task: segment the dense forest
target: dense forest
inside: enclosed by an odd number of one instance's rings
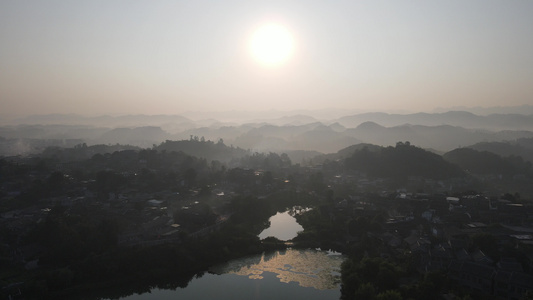
[[[347,158],[345,163],[346,167],[363,172],[371,176],[378,177],[386,177],[401,178],[409,176],[420,176],[434,179],[438,179],[464,176],[464,173],[456,166],[446,161],[439,155],[427,151],[412,145],[408,142],[400,142],[394,147],[383,147],[371,150],[366,147],[354,152],[351,157]]]
[[[459,166],[464,170],[472,174],[495,174],[507,176],[520,175],[524,175],[531,176],[531,162],[525,161],[519,156],[512,155],[508,157],[502,157],[496,154],[486,151],[480,151],[468,148],[458,148],[443,155],[443,158],[447,161]]]

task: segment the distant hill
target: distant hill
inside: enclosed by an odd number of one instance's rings
[[[385,127],[375,122],[367,121],[354,128],[347,128],[336,122],[328,126],[319,122],[302,125],[290,125],[280,126],[269,124],[248,124],[237,126],[226,126],[218,128],[206,127],[188,130],[180,134],[173,135],[171,139],[187,139],[190,135],[197,136],[203,136],[207,139],[216,140],[223,138],[227,144],[232,144],[239,147],[256,151],[278,151],[301,150],[316,151],[324,153],[334,153],[343,148],[360,143],[366,143],[384,146],[393,146],[399,141],[408,141],[423,148],[444,152],[460,147],[471,145],[478,142],[491,141],[502,141],[521,138],[533,138],[533,132],[527,131],[500,131],[478,130],[448,125],[431,126],[406,124],[392,127]]]
[[[351,137],[343,132],[338,132],[330,127],[323,125],[316,127],[312,130],[297,135],[290,139],[291,149],[310,149],[325,153],[337,151],[339,148],[343,148],[356,143],[360,143],[361,141],[355,137]]]
[[[393,114],[378,112],[354,114],[347,115],[339,118],[332,118],[322,119],[312,116],[311,112],[291,114],[279,116],[281,112],[274,113],[261,112],[241,114],[238,118],[240,122],[228,120],[228,114],[221,113],[213,114],[210,118],[194,120],[180,115],[133,115],[111,116],[104,115],[91,117],[72,114],[62,114],[34,115],[10,120],[10,125],[86,125],[98,127],[132,127],[157,126],[173,133],[193,128],[225,125],[237,126],[248,123],[263,124],[269,124],[277,126],[285,126],[290,125],[297,126],[320,122],[327,125],[336,123],[346,128],[354,128],[365,122],[373,122],[388,127],[400,126],[406,124],[432,126],[449,125],[471,129],[502,130],[533,130],[533,106],[525,106],[520,108],[507,109],[503,108],[491,110],[491,114],[476,114],[466,111],[450,111],[434,113]]]
[[[356,150],[351,156],[345,159],[345,166],[351,169],[360,171],[372,176],[378,177],[399,178],[406,178],[409,176],[418,176],[426,178],[442,179],[465,176],[465,173],[457,166],[445,160],[441,156],[406,143],[399,143],[394,147],[388,147],[372,148],[364,147],[360,150]]]
[[[459,111],[465,111],[473,113],[479,115],[502,114],[514,114],[533,115],[533,105],[521,105],[519,106],[507,106],[485,107],[464,107],[466,106],[457,107],[439,108],[434,111],[436,112]]]
[[[527,131],[504,131],[496,132],[485,130],[480,130],[466,129],[461,127],[446,125],[434,126],[412,125],[405,125],[390,127],[385,127],[373,122],[365,122],[355,128],[345,130],[345,134],[358,139],[366,143],[381,145],[385,146],[394,145],[399,141],[408,141],[423,148],[430,148],[442,151],[448,151],[463,146],[478,142],[487,141],[501,141],[510,139],[525,138],[529,138],[533,137],[533,132]]]
[[[169,137],[169,134],[161,129],[160,127],[146,126],[147,127],[127,128],[119,128],[113,129],[105,133],[97,139],[99,143],[110,144],[116,144],[114,143],[134,145],[142,147],[150,147],[154,144],[157,144]]]
[[[513,141],[499,142],[485,142],[477,143],[467,147],[479,151],[485,151],[489,152],[494,153],[503,157],[514,156],[519,156],[528,161],[533,163],[533,138],[524,138]]]
[[[512,157],[504,158],[499,155],[486,151],[480,151],[469,148],[459,148],[444,154],[443,157],[446,161],[457,165],[467,172],[473,174],[479,174],[484,175],[488,174],[503,175],[508,176],[521,174],[523,175],[531,173],[531,163],[525,161],[519,157]]]
[[[351,156],[354,152],[362,150],[366,148],[369,151],[373,152],[377,152],[381,150],[382,148],[381,146],[365,143],[362,143],[353,145],[350,146],[342,149],[337,152],[336,154],[340,160],[341,159],[346,158]]]
[[[354,152],[359,151],[365,148],[370,151],[377,152],[375,151],[380,151],[382,147],[376,145],[365,143],[358,143],[360,144],[355,144],[347,147],[340,150],[335,153],[321,154],[311,158],[314,164],[323,164],[326,160],[333,161],[343,160],[353,155]]]
[[[339,149],[360,142],[357,138],[348,135],[343,132],[336,131],[339,127],[335,125],[334,127],[327,126],[321,123],[311,123],[309,124],[296,126],[292,125],[283,126],[265,125],[255,128],[253,128],[239,136],[231,142],[235,145],[247,149],[251,149],[255,151],[280,151],[284,152],[292,150],[302,150],[315,151],[324,153],[337,151]]]
[[[497,132],[485,130],[477,130],[447,125],[434,126],[414,125],[407,124],[391,127],[386,127],[374,122],[365,122],[354,128],[347,128],[335,122],[329,126],[319,122],[302,125],[289,125],[279,126],[268,124],[246,124],[237,126],[203,127],[184,130],[177,134],[172,134],[158,126],[128,127],[111,128],[76,125],[25,125],[0,127],[0,137],[11,139],[21,138],[32,139],[56,139],[60,141],[68,139],[77,139],[90,145],[97,144],[127,144],[143,147],[150,147],[154,144],[158,144],[166,140],[187,140],[192,136],[203,137],[207,140],[217,141],[222,138],[226,144],[254,151],[264,152],[273,151],[278,153],[295,150],[317,151],[323,153],[335,153],[339,150],[358,143],[366,143],[384,146],[393,146],[399,141],[408,141],[426,149],[433,149],[444,152],[457,148],[482,142],[499,142],[522,139],[526,146],[528,139],[533,139],[533,132],[529,131],[506,130]]]
[[[228,147],[221,141],[215,143],[211,141],[201,141],[192,139],[194,140],[186,140],[174,141],[168,140],[155,147],[154,150],[172,152],[170,151],[182,152],[186,154],[200,158],[204,158],[208,161],[218,160],[219,161],[228,163],[239,159],[249,154],[249,152],[240,148]]]
[[[241,118],[251,122],[238,124],[214,119],[193,120],[177,115],[135,115],[86,117],[75,115],[42,115],[32,116],[18,120],[19,125],[0,126],[0,138],[4,138],[7,142],[0,144],[0,153],[17,153],[18,149],[37,149],[33,142],[28,146],[21,147],[16,139],[32,139],[49,140],[44,145],[71,145],[64,140],[72,139],[81,140],[89,145],[100,144],[127,144],[143,147],[149,147],[167,140],[186,140],[196,136],[208,140],[217,141],[222,138],[226,144],[253,151],[266,152],[272,151],[279,153],[298,150],[315,151],[322,153],[334,153],[353,144],[365,143],[383,146],[393,146],[399,141],[409,141],[413,144],[425,149],[433,149],[437,152],[446,152],[456,148],[484,142],[503,142],[524,139],[533,139],[533,115],[507,114],[477,115],[463,111],[451,111],[442,113],[391,114],[383,113],[368,113],[351,115],[336,119],[320,120],[305,113],[296,113],[287,115],[266,113],[263,119],[256,118],[259,114],[252,114]],[[521,153],[516,149],[509,152],[532,159],[527,153]]]
[[[447,125],[471,129],[502,130],[533,130],[533,115],[511,114],[493,114],[485,116],[475,114],[463,111],[451,111],[442,113],[426,113],[404,114],[370,113],[359,114],[348,116],[333,120],[330,122],[336,122],[348,128],[354,128],[365,122],[373,122],[388,127],[398,126],[406,124],[429,126],[436,126]]]
[[[142,149],[134,146],[116,144],[112,145],[96,145],[88,146],[85,144],[79,144],[72,147],[67,148],[57,147],[48,147],[41,152],[39,156],[48,158],[52,158],[57,159],[62,161],[60,162],[68,162],[81,161],[86,160],[91,158],[97,154],[110,154],[119,151],[124,151],[128,150],[139,151]]]
[[[221,138],[228,141],[232,141],[236,139],[236,138],[252,129],[253,127],[245,125],[237,126],[204,127],[192,128],[179,133],[173,134],[171,139],[176,140],[188,139],[192,136],[204,137],[206,140],[210,140],[217,141]]]
[[[293,164],[301,164],[315,157],[322,155],[322,153],[316,151],[298,150],[287,150],[289,151],[284,151],[288,156]]]

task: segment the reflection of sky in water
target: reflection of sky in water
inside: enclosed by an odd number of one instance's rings
[[[280,240],[286,241],[292,239],[297,236],[298,232],[303,230],[303,227],[297,223],[295,218],[289,214],[291,212],[286,212],[282,213],[278,213],[269,219],[270,223],[270,227],[266,229],[259,234],[259,238],[262,239],[271,236],[278,238]]]
[[[339,276],[340,266],[344,257],[337,255],[328,255],[326,251],[303,250],[290,250],[273,252],[269,254],[253,256],[232,261],[226,264],[215,267],[211,271],[218,274],[222,274],[226,273],[246,276],[251,279],[263,279],[264,273],[267,272],[275,273],[277,278],[283,283],[295,282],[304,287],[312,287],[320,290],[333,289],[337,288],[340,279]]]
[[[251,256],[234,260],[230,262],[211,269],[211,273],[206,273],[199,277],[192,279],[186,288],[168,289],[152,289],[149,293],[134,294],[120,299],[125,300],[169,300],[173,299],[188,300],[208,299],[219,300],[247,299],[252,300],[291,300],[295,299],[318,300],[338,300],[340,296],[340,288],[338,284],[340,265],[343,259],[342,255],[328,255],[326,251],[304,250],[290,250],[274,252],[268,254]]]

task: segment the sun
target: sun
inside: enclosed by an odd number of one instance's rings
[[[267,66],[277,66],[282,64],[288,60],[292,54],[294,49],[294,41],[290,32],[283,26],[273,23],[271,24],[266,24],[261,26],[255,30],[251,37],[249,45],[252,56],[260,63]]]

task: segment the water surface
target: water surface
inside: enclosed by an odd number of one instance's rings
[[[327,300],[340,298],[340,266],[344,257],[340,255],[332,255],[325,251],[288,249],[284,251],[276,251],[268,254],[256,255],[234,260],[224,264],[218,265],[210,269],[210,273],[206,273],[201,277],[193,279],[186,288],[179,288],[174,290],[154,289],[149,293],[132,295],[120,299],[135,300],[162,299],[216,299],[220,300],[231,299],[274,299],[279,300],[288,299],[323,299]]]
[[[259,234],[259,238],[263,239],[271,236],[283,241],[287,241],[292,239],[297,236],[298,232],[302,231],[303,227],[297,223],[295,218],[288,212],[278,213],[269,219],[270,227],[266,229]]]

